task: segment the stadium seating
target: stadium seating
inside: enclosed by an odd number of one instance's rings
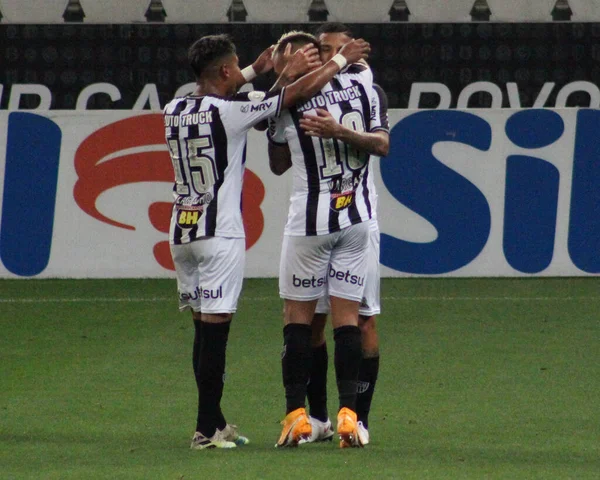
[[[227,12],[233,0],[162,0],[162,4],[167,16],[165,21],[171,23],[218,23],[227,21]]]
[[[470,13],[475,0],[455,0],[451,1],[443,0],[405,0],[410,12],[410,22],[466,22],[471,20]],[[528,2],[533,0],[524,0]]]
[[[244,0],[244,5],[248,13],[247,22],[296,22],[300,23],[308,21],[308,11],[312,0]]]
[[[329,20],[351,23],[364,23],[389,21],[389,12],[395,0],[324,0],[329,13]]]
[[[3,16],[2,22],[7,23],[59,23],[63,22],[63,15],[70,0],[0,0],[0,10]]]
[[[145,13],[148,7],[149,1],[147,0],[86,0],[79,0],[85,16],[84,23],[129,23],[145,21]]]
[[[488,5],[492,13],[491,18],[492,21],[506,22],[529,22],[552,21],[552,10],[556,3],[556,0],[487,0]]]
[[[571,20],[578,22],[600,22],[600,2],[597,0],[569,0],[569,4],[573,13]]]

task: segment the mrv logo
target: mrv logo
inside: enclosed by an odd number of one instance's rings
[[[256,105],[252,105],[250,109],[251,112],[255,112],[257,111],[261,112],[266,110],[270,108],[272,104],[272,102],[267,102],[269,103],[263,103]]]
[[[537,273],[549,268],[555,257],[558,265],[573,265],[583,272],[600,274],[600,110],[544,110],[532,109],[515,112],[497,111],[477,115],[463,111],[436,110],[417,112],[402,119],[392,128],[390,155],[380,161],[382,178],[391,195],[399,202],[430,223],[438,233],[434,241],[422,242],[405,241],[388,234],[381,234],[381,264],[398,271],[416,274],[440,274],[455,271],[471,263],[484,249],[494,225],[500,225],[493,232],[500,238],[503,257],[514,270],[524,273]],[[468,166],[483,190],[459,173],[438,160],[435,155],[446,156],[447,151],[454,152],[454,160]],[[500,255],[487,249],[480,265],[484,274],[504,263]],[[491,258],[500,258],[493,265],[485,263]],[[500,168],[499,176],[491,171]]]

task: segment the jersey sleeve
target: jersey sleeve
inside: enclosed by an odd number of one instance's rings
[[[370,132],[381,131],[389,132],[388,107],[388,103],[387,96],[381,87],[377,84],[373,84],[371,103],[370,122]]]
[[[220,107],[227,119],[228,125],[235,130],[242,132],[247,131],[255,125],[263,120],[280,115],[282,100],[285,93],[285,88],[279,91],[269,92],[255,91],[240,93],[225,101],[223,105]]]

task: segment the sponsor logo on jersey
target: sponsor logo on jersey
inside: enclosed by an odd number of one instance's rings
[[[270,102],[266,103],[261,103],[257,105],[252,105],[250,109],[251,112],[262,111],[268,110],[271,106],[273,102]]]
[[[328,185],[331,192],[330,199],[330,208],[334,211],[340,211],[347,208],[353,204],[355,199],[355,192],[360,182],[360,177],[356,176],[357,177],[345,178],[340,176],[329,181]]]
[[[190,228],[196,225],[203,211],[203,207],[199,206],[192,210],[182,209],[177,209],[177,225],[182,228]]]
[[[346,177],[339,176],[332,179],[328,182],[328,186],[330,191],[336,193],[347,193],[353,191],[355,191],[360,183],[360,176]]]
[[[355,196],[355,192],[351,192],[347,193],[331,193],[330,208],[335,211],[340,211],[347,208],[353,204]]]
[[[362,94],[360,89],[357,85],[353,85],[338,91],[328,91],[317,95],[313,97],[298,108],[298,111],[301,112],[317,108],[323,108],[328,104],[332,105],[346,101],[353,100],[361,97]]]
[[[213,122],[213,111],[203,111],[191,114],[181,115],[183,116],[166,114],[164,116],[164,123],[165,127],[184,127],[192,125],[205,124]]]
[[[175,202],[176,208],[176,220],[178,225],[182,228],[190,228],[197,224],[199,219],[203,212],[206,205],[213,199],[213,196],[210,192],[199,196],[188,196],[190,197],[182,196],[178,197]]]
[[[187,210],[202,210],[204,206],[211,202],[213,198],[213,194],[209,192],[198,196],[181,196],[176,199],[175,203],[178,207],[182,207]]]

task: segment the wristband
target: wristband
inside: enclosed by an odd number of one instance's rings
[[[257,77],[257,74],[253,68],[252,65],[250,65],[241,70],[241,72],[246,82],[250,82],[251,81]]]
[[[338,66],[340,70],[344,68],[347,64],[347,59],[343,55],[338,53],[339,54],[334,55],[331,60],[333,60]]]

